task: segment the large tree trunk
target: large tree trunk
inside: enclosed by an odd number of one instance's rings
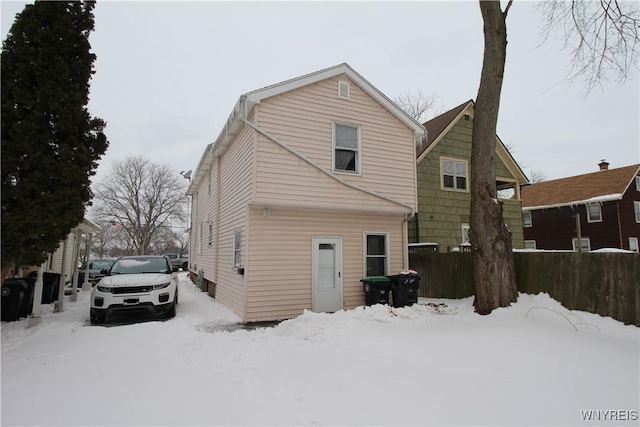
[[[476,101],[474,115],[470,183],[471,181],[471,215],[470,222],[476,289],[474,304],[476,312],[486,315],[496,308],[507,306],[517,299],[517,291],[511,237],[502,216],[502,203],[497,197],[495,166],[496,141],[497,135],[496,131],[506,55],[506,17],[511,1],[503,14],[499,1],[488,1],[480,0],[480,7],[484,22],[485,47],[480,85]]]

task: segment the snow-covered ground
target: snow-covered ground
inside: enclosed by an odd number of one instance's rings
[[[53,314],[52,306],[43,306],[43,323],[33,328],[26,328],[26,320],[2,324],[2,425],[63,425],[68,426],[119,425],[513,425],[638,425],[640,364],[639,355],[640,328],[584,312],[570,312],[546,295],[520,295],[518,303],[485,317],[473,313],[472,300],[421,300],[419,305],[398,309],[376,306],[329,314],[307,313],[274,327],[251,330],[237,329],[238,316],[195,288],[182,272],[178,316],[168,321],[120,322],[105,326],[90,326],[88,319],[88,292],[82,292],[77,303],[65,302],[65,312]]]

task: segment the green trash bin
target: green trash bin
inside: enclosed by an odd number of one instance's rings
[[[391,290],[391,280],[385,276],[372,276],[360,280],[363,284],[363,288],[365,295],[365,301],[367,306],[371,306],[375,304],[389,304],[389,294]]]

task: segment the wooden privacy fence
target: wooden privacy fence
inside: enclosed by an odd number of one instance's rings
[[[518,291],[529,294],[547,293],[568,309],[585,311],[611,317],[627,324],[640,325],[640,255],[623,253],[534,252],[514,252],[514,258]],[[468,297],[475,294],[475,285],[473,274],[472,253],[409,253],[409,266],[421,276],[419,296],[423,297],[456,299]]]

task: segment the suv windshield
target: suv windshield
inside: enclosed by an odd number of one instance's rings
[[[111,266],[114,262],[114,260],[94,260],[89,263],[89,268],[98,270],[107,269],[111,267]]]
[[[116,261],[111,268],[111,274],[130,274],[153,273],[166,273],[171,270],[168,266],[165,258],[163,257],[154,258],[144,257],[138,258],[123,258]]]

